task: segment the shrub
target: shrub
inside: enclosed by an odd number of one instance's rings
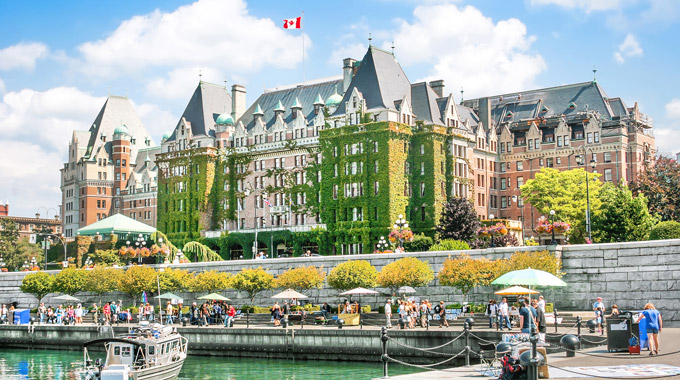
[[[22,292],[34,295],[38,299],[38,306],[41,301],[46,295],[50,293],[53,286],[54,277],[44,272],[39,272],[27,274],[22,281],[20,288]]]
[[[211,293],[229,288],[231,274],[224,272],[219,272],[215,270],[199,272],[196,276],[187,280],[189,289],[193,292],[206,292]]]
[[[317,288],[321,288],[326,278],[326,273],[320,268],[312,266],[304,266],[288,270],[279,275],[276,281],[276,287],[283,288],[290,288],[299,292],[305,290]]]
[[[361,307],[361,313],[370,313],[371,311],[371,306],[369,305],[365,305]]]
[[[150,292],[156,288],[156,272],[152,267],[144,266],[130,266],[120,277],[118,283],[118,289],[123,292],[131,296],[135,305],[140,295],[144,292]]]
[[[435,244],[430,247],[429,251],[442,251],[463,250],[469,250],[470,246],[466,242],[459,240],[448,239],[444,239]]]
[[[376,278],[378,274],[377,270],[368,261],[362,260],[350,260],[340,264],[331,270],[327,280],[330,287],[341,290],[348,290],[360,287],[370,288],[375,286]]]
[[[95,265],[111,266],[115,264],[122,264],[122,259],[118,251],[114,249],[109,250],[95,250],[95,252],[89,254],[89,257]]]
[[[404,245],[405,250],[409,252],[421,252],[428,251],[433,244],[433,240],[432,238],[421,233],[414,236],[413,240],[409,242],[405,242]]]
[[[541,270],[551,273],[560,278],[563,274],[561,271],[562,265],[561,260],[549,251],[546,250],[542,251],[519,251],[514,253],[509,259],[497,260],[496,276],[498,276],[511,271],[525,269],[529,268]]]
[[[380,272],[377,278],[377,282],[379,286],[390,289],[391,293],[395,293],[398,288],[402,286],[420,287],[426,285],[434,279],[434,274],[428,263],[420,260],[414,257],[404,257],[385,266]]]
[[[675,239],[680,238],[680,223],[673,221],[666,221],[657,224],[651,231],[649,236],[649,240],[656,240]]]
[[[255,297],[259,292],[273,288],[274,284],[274,276],[265,271],[262,267],[252,269],[244,268],[236,275],[232,277],[231,287],[239,291],[243,291],[247,293],[252,304]]]
[[[494,243],[496,247],[500,247],[519,246],[520,244],[518,239],[516,235],[512,234],[505,234],[507,235],[503,235],[494,237]]]
[[[56,273],[53,284],[53,292],[68,294],[73,296],[75,294],[84,290],[85,280],[87,275],[86,271],[73,268],[68,268]]]
[[[117,290],[119,279],[123,271],[119,269],[96,267],[88,271],[84,282],[84,291],[93,292],[99,296],[99,305],[102,305],[102,296],[107,293]]]
[[[159,282],[161,291],[166,292],[182,291],[188,289],[191,283],[194,278],[194,274],[182,269],[172,268],[168,268],[163,271],[159,273]]]
[[[445,286],[450,286],[459,289],[466,296],[471,289],[477,286],[487,285],[495,279],[496,269],[496,263],[488,259],[484,258],[475,259],[466,254],[462,254],[455,258],[450,257],[445,260],[441,269],[438,275],[440,283]]]
[[[453,197],[444,206],[439,224],[436,228],[439,238],[448,239],[467,240],[473,238],[476,234],[480,226],[480,223],[477,217],[477,213],[472,202],[465,198]]]

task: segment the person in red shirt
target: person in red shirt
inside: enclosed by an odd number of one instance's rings
[[[111,309],[110,304],[108,301],[103,307],[103,313],[105,318],[105,322],[106,324],[110,324],[111,318]]]
[[[233,325],[233,321],[235,317],[236,313],[236,311],[232,304],[227,306],[228,307],[225,320],[225,327],[230,327]]]

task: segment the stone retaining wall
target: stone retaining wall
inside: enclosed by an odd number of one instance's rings
[[[547,247],[518,247],[446,252],[428,252],[401,254],[375,254],[344,256],[328,256],[305,258],[227,261],[214,263],[202,263],[182,264],[181,267],[194,271],[215,270],[235,273],[244,267],[262,267],[275,276],[290,268],[311,265],[322,267],[328,272],[336,265],[347,260],[360,259],[367,260],[379,270],[387,264],[407,255],[416,256],[429,262],[436,274],[446,258],[464,252],[475,257],[486,257],[493,259],[508,257],[517,250],[542,250],[550,248],[563,259],[564,280],[570,285],[563,289],[543,289],[548,302],[553,302],[559,310],[590,310],[595,297],[602,296],[608,308],[615,302],[622,309],[640,309],[648,302],[653,302],[662,313],[665,321],[680,326],[680,239],[673,240]],[[1,273],[0,278],[0,302],[5,303],[17,301],[20,307],[36,307],[36,298],[20,292],[19,286],[26,273]],[[440,286],[436,278],[429,286],[417,289],[419,297],[450,302],[463,302],[463,296],[457,289]],[[335,289],[325,288],[306,292],[312,302],[327,302],[335,304],[343,300]],[[481,287],[473,290],[469,296],[470,302],[486,302],[495,290],[490,287]],[[240,305],[247,301],[245,295],[230,290],[222,293]],[[259,305],[270,305],[273,291],[260,293],[254,302]],[[382,297],[364,296],[360,300],[375,307],[382,302]],[[108,300],[123,300],[125,304],[132,304],[131,300],[125,294],[117,293],[105,298]],[[78,296],[88,303],[98,300],[95,295],[82,294]],[[48,304],[56,304],[51,294],[44,300]],[[183,294],[187,302],[193,300],[191,294]]]

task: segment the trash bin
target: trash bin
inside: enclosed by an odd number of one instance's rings
[[[13,319],[13,323],[16,325],[24,325],[29,324],[30,320],[30,309],[18,309],[14,311]]]
[[[628,351],[629,341],[632,336],[639,338],[639,327],[637,323],[633,323],[633,317],[632,313],[621,313],[619,317],[612,316],[606,318],[607,342],[607,348],[609,352],[622,351]]]

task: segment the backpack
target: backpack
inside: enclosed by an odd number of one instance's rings
[[[501,359],[502,370],[499,376],[499,380],[512,380],[519,379],[524,372],[521,367],[518,358],[511,357],[508,353]]]

